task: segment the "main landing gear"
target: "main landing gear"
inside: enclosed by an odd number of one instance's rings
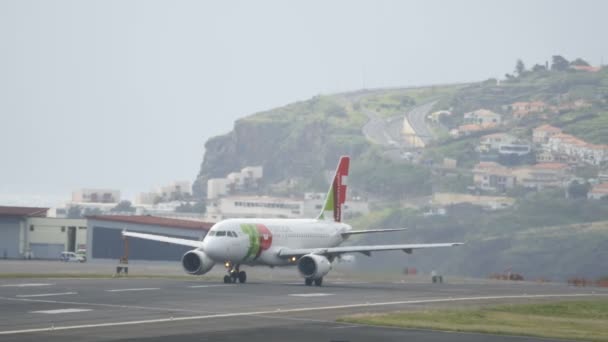
[[[310,278],[305,278],[305,285],[308,286],[312,286],[312,285],[314,281],[315,286],[321,286],[323,281],[323,278],[314,279]]]
[[[236,264],[231,264],[231,263],[227,261],[225,265],[228,271],[228,274],[224,276],[224,283],[236,283],[237,281],[241,283],[245,283],[247,278],[246,272],[244,271],[240,271],[239,269],[240,265]]]

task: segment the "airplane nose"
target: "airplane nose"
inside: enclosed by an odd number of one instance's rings
[[[206,239],[203,243],[203,251],[210,257],[217,260],[222,259],[223,252],[221,244],[217,243],[219,241],[211,241]]]

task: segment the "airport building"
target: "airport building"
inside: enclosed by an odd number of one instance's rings
[[[122,236],[123,230],[196,240],[201,240],[211,227],[212,223],[150,216],[99,215],[87,217],[87,259],[91,261],[105,259],[119,260],[125,253],[125,241]],[[129,260],[149,260],[178,261],[186,251],[193,249],[191,247],[141,239],[129,238],[127,244]]]
[[[212,201],[208,201],[207,206],[207,220],[215,222],[223,219],[232,218],[314,218],[319,214],[324,203],[326,195],[325,193],[306,193],[303,199],[263,196],[226,196]],[[369,213],[369,209],[368,202],[354,198],[346,201],[343,208],[343,217],[347,219],[356,215]]]
[[[5,259],[10,258],[26,258],[28,243],[27,245],[29,231],[28,226],[28,219],[32,217],[42,217],[46,216],[47,208],[19,207],[14,207],[0,206],[0,257]]]
[[[30,217],[27,221],[27,258],[38,259],[57,259],[63,251],[75,252],[80,249],[86,249],[87,233],[87,228],[86,219],[73,219],[61,218],[39,217]]]
[[[75,252],[81,249],[86,250],[88,260],[105,259],[117,260],[125,254],[125,245],[121,232],[125,230],[198,240],[205,236],[213,224],[200,221],[147,216],[100,215],[77,219],[46,217],[48,208],[15,207],[0,207],[0,258],[9,259],[59,259],[61,252],[66,251]],[[168,261],[179,260],[184,253],[192,248],[153,241],[137,239],[128,239],[129,259],[140,260],[164,260]]]

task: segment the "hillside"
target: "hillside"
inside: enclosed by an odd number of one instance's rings
[[[232,132],[207,140],[204,157],[194,188],[195,196],[205,198],[207,179],[225,176],[246,166],[259,165],[264,166],[264,178],[257,194],[299,196],[308,191],[325,191],[327,187],[327,172],[333,169],[339,156],[346,154],[352,157],[349,193],[370,200],[371,214],[352,221],[357,228],[401,226],[412,227],[402,238],[411,241],[467,241],[467,246],[457,251],[424,252],[404,259],[401,252],[375,256],[387,267],[403,266],[404,261],[428,271],[435,269],[450,273],[484,276],[511,267],[534,277],[562,278],[577,274],[599,276],[607,272],[598,266],[608,248],[608,232],[604,223],[600,228],[587,229],[576,224],[608,220],[608,201],[586,200],[586,193],[602,172],[608,174],[606,162],[589,165],[582,161],[571,162],[566,176],[583,182],[583,195],[566,198],[567,188],[540,190],[519,186],[494,191],[503,196],[510,196],[515,206],[494,212],[475,206],[447,206],[447,216],[427,216],[429,195],[439,192],[469,193],[474,186],[473,168],[484,158],[479,151],[480,137],[492,133],[504,133],[532,146],[533,129],[547,123],[576,138],[581,144],[604,149],[599,144],[608,144],[608,69],[579,70],[566,63],[565,67],[548,69],[538,65],[501,80],[491,79],[476,83],[407,88],[367,90],[341,94],[325,95],[248,116],[237,121]],[[460,130],[470,124],[465,114],[479,110],[488,111],[501,118],[501,122],[478,131],[466,132]],[[270,185],[286,181],[293,186],[280,194]],[[536,162],[533,154],[514,165],[531,167]],[[518,110],[521,103],[543,107],[537,110]],[[476,193],[485,193],[492,190],[478,188]],[[452,163],[444,166],[446,159]]]

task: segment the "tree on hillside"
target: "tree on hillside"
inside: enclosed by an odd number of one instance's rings
[[[582,198],[586,198],[588,193],[590,189],[590,187],[589,183],[580,183],[576,180],[572,182],[568,185],[567,191],[568,197],[572,199]]]
[[[518,59],[516,63],[515,71],[518,76],[520,77],[525,73],[526,69],[524,63],[521,59]]]
[[[113,212],[134,212],[135,210],[135,208],[133,207],[131,202],[127,200],[122,200],[124,201],[120,201],[115,207],[110,210]]]
[[[577,66],[590,66],[590,64],[586,61],[581,58],[578,58],[574,60],[570,63],[570,65]]]
[[[82,217],[82,208],[79,206],[70,206],[67,211],[66,216],[66,217],[71,219],[80,218]]]
[[[556,71],[564,71],[568,69],[569,67],[569,61],[560,55],[553,55],[552,58],[551,70]]]
[[[531,70],[534,72],[540,72],[545,71],[548,69],[543,65],[539,64],[535,64],[532,68]]]

